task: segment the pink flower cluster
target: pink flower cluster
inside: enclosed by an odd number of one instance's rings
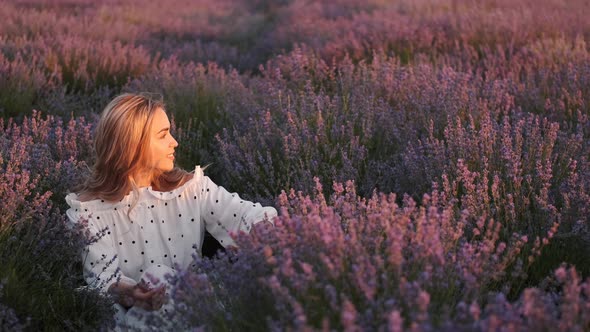
[[[173,296],[178,310],[167,319],[177,322],[178,326],[239,330],[254,326],[264,329],[329,330],[475,330],[489,331],[504,327],[516,331],[541,328],[575,330],[584,330],[590,323],[590,283],[582,281],[574,268],[560,267],[535,287],[527,287],[515,300],[508,300],[508,290],[497,282],[506,279],[506,266],[518,256],[518,252],[527,241],[526,236],[515,236],[505,243],[498,238],[502,226],[490,218],[480,218],[478,226],[487,230],[479,237],[466,237],[465,228],[474,217],[466,208],[459,217],[452,211],[456,208],[443,191],[436,190],[424,196],[420,205],[407,196],[399,206],[395,194],[374,194],[369,200],[356,195],[354,183],[334,184],[334,194],[327,200],[316,178],[316,192],[312,197],[296,192],[282,193],[279,198],[281,213],[274,225],[258,224],[249,235],[237,234],[239,250],[228,252],[213,260],[196,258],[196,269],[185,271],[175,278]]]

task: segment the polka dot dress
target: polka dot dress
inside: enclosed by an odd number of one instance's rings
[[[192,260],[192,255],[201,251],[205,230],[209,231],[224,247],[235,244],[230,235],[241,231],[249,232],[253,224],[266,219],[270,221],[278,213],[273,207],[263,207],[258,203],[249,202],[213,183],[210,178],[204,175],[200,167],[196,166],[193,178],[180,187],[168,192],[159,192],[150,187],[140,188],[138,200],[134,202],[134,194],[130,193],[119,202],[111,202],[96,200],[81,202],[75,193],[68,194],[65,199],[70,207],[66,213],[71,223],[76,223],[86,219],[90,234],[100,238],[88,246],[83,253],[84,277],[88,284],[107,292],[110,285],[119,279],[134,284],[139,281],[144,271],[152,265],[159,265],[188,267]]]

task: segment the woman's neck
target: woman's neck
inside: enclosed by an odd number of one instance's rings
[[[136,185],[141,188],[142,187],[147,187],[151,185],[152,183],[153,178],[153,174],[146,172],[140,172],[133,177]]]

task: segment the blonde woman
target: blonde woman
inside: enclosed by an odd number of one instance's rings
[[[185,268],[191,263],[192,254],[200,252],[206,230],[225,247],[234,244],[230,234],[242,231],[249,232],[252,224],[265,220],[270,221],[277,213],[276,209],[247,201],[215,184],[203,172],[203,168],[196,166],[194,172],[188,172],[174,166],[175,152],[178,143],[170,133],[170,123],[163,103],[146,95],[123,94],[111,101],[102,112],[95,134],[96,160],[91,174],[79,188],[65,197],[70,207],[66,213],[72,223],[85,222],[90,234],[98,238],[83,251],[84,278],[90,286],[113,295],[116,302],[118,324],[138,327],[137,313],[148,311],[164,312],[171,309],[166,291],[165,273],[174,273],[175,266]]]

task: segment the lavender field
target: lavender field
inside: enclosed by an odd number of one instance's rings
[[[590,2],[581,0],[192,0],[106,0],[13,0],[0,2],[0,331],[72,331],[105,329],[114,326],[112,300],[84,284],[79,253],[92,236],[83,229],[67,227],[64,196],[88,174],[92,159],[92,132],[102,108],[120,92],[151,92],[162,96],[173,119],[173,133],[179,141],[178,165],[187,169],[211,163],[206,172],[215,182],[251,200],[274,206],[280,211],[274,227],[258,224],[249,235],[237,234],[238,250],[221,251],[213,258],[201,258],[195,250],[195,266],[172,279],[176,311],[165,319],[146,317],[152,330],[260,331],[590,331],[590,18]]]

